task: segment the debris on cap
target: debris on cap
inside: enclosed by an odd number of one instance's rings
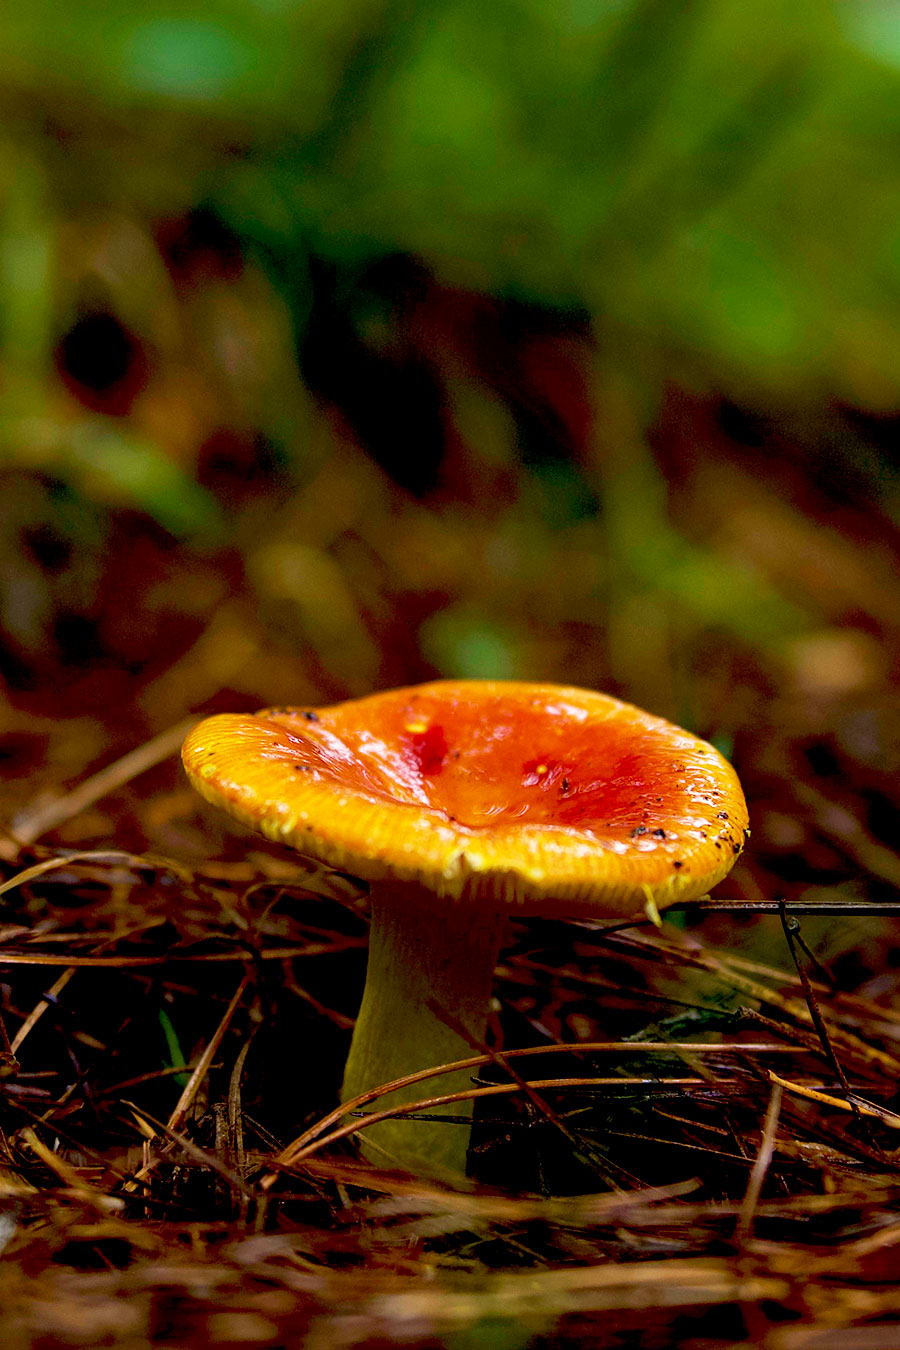
[[[188,775],[203,796],[266,836],[371,882],[395,876],[447,896],[490,899],[522,913],[576,916],[637,913],[651,902],[657,909],[704,894],[728,873],[745,844],[749,817],[735,771],[712,746],[658,717],[601,693],[547,684],[482,681],[440,681],[319,708],[270,708],[254,716],[222,714],[205,720],[188,735],[183,754]]]

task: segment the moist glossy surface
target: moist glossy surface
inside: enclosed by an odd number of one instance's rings
[[[676,827],[682,837],[707,831],[718,814],[709,810],[721,793],[713,750],[695,738],[625,705],[603,699],[597,706],[552,694],[490,693],[474,700],[465,686],[386,695],[319,710],[313,722],[301,711],[263,713],[283,730],[278,752],[310,771],[371,799],[437,810],[451,823],[474,832],[518,824],[562,827],[621,840],[646,851],[657,848]]]
[[[710,745],[658,718],[599,693],[556,686],[493,682],[437,682],[318,709],[269,709],[255,717],[223,715],[200,725],[185,744],[185,764],[199,790],[243,821],[308,853],[372,879],[391,874],[466,894],[475,875],[481,892],[514,896],[523,905],[551,889],[583,900],[655,896],[664,904],[682,895],[698,894],[726,873],[743,845],[747,813],[734,771]]]

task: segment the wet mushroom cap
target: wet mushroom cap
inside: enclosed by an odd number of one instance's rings
[[[372,882],[390,876],[451,896],[491,898],[523,913],[631,914],[652,899],[659,907],[703,894],[727,874],[744,844],[748,822],[744,798],[735,772],[713,747],[668,722],[600,693],[553,685],[512,682],[440,681],[316,709],[272,708],[255,715],[216,715],[199,724],[186,739],[183,754],[188,775],[203,796],[266,836]]]

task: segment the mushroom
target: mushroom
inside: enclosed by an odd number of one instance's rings
[[[469,1056],[484,1035],[495,965],[507,916],[628,917],[700,896],[728,874],[748,834],[746,805],[736,773],[712,746],[662,719],[601,693],[548,684],[481,681],[441,681],[371,695],[325,708],[270,708],[254,716],[221,714],[203,721],[188,735],[182,754],[190,780],[205,798],[268,837],[370,882],[371,928],[366,985],[345,1071],[342,1100],[411,1073]],[[361,1134],[363,1152],[412,1166],[439,1165],[464,1171],[468,1128],[400,1118],[372,1126]],[[465,1091],[471,1079],[465,1071],[442,1079],[441,1092]],[[422,1096],[419,1084],[379,1100],[379,1108]]]

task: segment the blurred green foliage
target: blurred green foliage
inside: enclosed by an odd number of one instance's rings
[[[487,7],[468,0],[353,0],[338,6],[319,0],[226,0],[194,5],[82,3],[66,8],[41,0],[8,10],[3,18],[4,98],[11,115],[39,104],[70,121],[118,117],[125,139],[139,129],[146,138],[145,187],[212,200],[245,240],[255,241],[279,276],[292,276],[292,304],[302,313],[297,261],[308,248],[343,261],[397,250],[419,254],[446,276],[478,287],[587,306],[620,340],[670,349],[712,379],[806,397],[825,386],[852,401],[896,402],[900,364],[900,155],[899,18],[894,4],[712,0],[499,0]],[[92,183],[111,197],[133,188],[114,133],[108,138],[107,180]],[[85,187],[57,176],[73,195]]]
[[[327,266],[350,327],[374,347],[392,343],[390,302],[365,280],[373,262],[403,254],[419,258],[439,283],[586,315],[598,340],[600,404],[606,380],[630,389],[634,427],[608,422],[606,439],[621,443],[596,482],[586,466],[530,460],[497,397],[444,372],[446,403],[487,464],[509,457],[523,470],[518,515],[545,558],[603,503],[603,523],[585,544],[600,560],[592,586],[616,594],[622,631],[661,624],[651,593],[661,588],[690,628],[723,628],[754,644],[780,644],[805,626],[804,608],[764,575],[686,538],[669,518],[662,479],[644,441],[668,381],[794,415],[831,403],[879,412],[900,406],[900,13],[893,3],[742,0],[357,0],[181,0],[33,2],[0,18],[0,356],[4,377],[0,448],[7,459],[59,475],[90,499],[139,505],[175,536],[215,542],[227,536],[221,503],[194,479],[194,463],[155,426],[44,415],[57,339],[77,300],[60,289],[58,222],[108,212],[140,221],[149,235],[162,221],[202,209],[232,232],[243,256],[261,263],[294,330],[254,391],[262,435],[307,478],[323,459],[313,413],[285,373],[311,332],[316,266]],[[515,615],[507,625],[462,594],[422,624],[422,653],[447,674],[502,674],[543,669],[543,657],[524,658]],[[97,286],[116,285],[142,317],[165,309],[164,279],[142,263],[139,252],[94,271]],[[280,558],[259,568],[285,591],[310,561]],[[344,663],[368,683],[376,667],[363,630]],[[334,628],[339,607],[315,615],[305,606],[302,631]],[[882,465],[885,500],[897,497],[891,467]]]

